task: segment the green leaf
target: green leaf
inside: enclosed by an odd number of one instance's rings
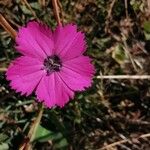
[[[150,33],[150,21],[146,21],[145,23],[144,21],[144,26],[143,26],[145,31],[149,33]]]
[[[64,138],[59,141],[60,142],[55,143],[54,148],[55,149],[61,149],[67,146],[68,144],[67,140]]]
[[[6,143],[1,143],[0,146],[0,150],[9,150],[9,145]]]
[[[144,32],[144,33],[146,40],[150,40],[150,33]]]
[[[124,60],[127,60],[128,57],[122,46],[123,45],[118,44],[120,45],[117,45],[114,49],[112,53],[112,57],[117,63],[122,64],[126,61]]]
[[[56,139],[59,138],[60,135],[54,135],[54,133],[52,131],[48,130],[40,125],[39,125],[36,132],[34,139],[35,140],[39,140],[37,141],[44,142],[50,140],[52,140],[56,138]]]
[[[40,6],[38,2],[33,2],[29,4],[31,5],[31,7],[37,10],[40,10]]]
[[[24,5],[20,5],[20,7],[24,14],[28,15],[32,15],[31,11]]]
[[[39,125],[36,131],[35,137],[34,137],[33,141],[45,142],[49,140],[52,140],[54,144],[54,147],[59,148],[61,148],[67,146],[68,144],[67,140],[66,140],[61,132],[55,132],[48,130],[40,125]]]
[[[143,9],[141,8],[143,5],[144,4],[140,1],[135,0],[131,0],[130,3],[130,4],[133,8],[135,12],[136,11]]]
[[[0,143],[5,141],[9,138],[6,134],[2,134],[1,132],[0,137]]]

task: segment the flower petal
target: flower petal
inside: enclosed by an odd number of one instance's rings
[[[60,56],[64,61],[67,60],[74,58],[84,53],[85,49],[86,49],[86,45],[85,38],[84,34],[80,32],[77,32],[77,26],[75,25],[69,24],[65,26],[64,27],[60,26],[57,27],[54,33],[54,39],[56,54]]]
[[[92,60],[87,56],[82,56],[84,55],[77,57],[73,59],[66,61],[63,63],[63,66],[76,72],[84,76],[87,76],[92,77],[95,72],[95,68],[94,67],[91,63]]]
[[[29,95],[31,94],[38,84],[44,74],[43,70],[41,70],[42,66],[40,61],[36,59],[26,56],[22,56],[13,61],[9,67],[7,73],[6,71],[7,80],[11,80],[10,86],[18,92],[21,92],[22,96],[24,94]]]
[[[52,54],[54,46],[53,40],[53,36],[51,31],[47,26],[34,21],[30,22],[29,22],[26,27],[22,27],[20,28],[17,36],[16,39],[17,46],[16,47],[17,50],[24,55],[25,55],[41,59],[43,60],[48,54],[48,56]]]
[[[88,57],[84,56],[80,56],[80,57],[75,58],[71,60],[67,61],[63,63],[63,66],[60,72],[59,71],[59,76],[62,78],[69,88],[75,91],[79,91],[83,90],[87,87],[90,87],[91,85],[92,77],[94,73],[95,72],[94,67],[90,62],[92,60]]]
[[[74,93],[74,92],[69,89],[66,85],[60,78],[55,71],[54,73],[53,73],[49,76],[44,76],[40,82],[37,88],[36,93],[38,100],[39,101],[43,101],[46,106],[50,108],[57,105],[58,106],[62,107],[68,102],[70,97],[73,97]]]

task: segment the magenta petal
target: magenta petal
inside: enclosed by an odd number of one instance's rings
[[[20,28],[17,36],[16,39],[17,46],[16,47],[17,50],[24,55],[25,55],[41,59],[43,60],[47,55],[51,55],[53,52],[54,45],[53,41],[53,37],[52,32],[48,28],[47,26],[34,21],[30,22],[29,22],[26,27],[22,27]]]
[[[63,66],[76,72],[80,74],[81,75],[85,76],[92,77],[95,72],[95,68],[94,67],[91,63],[91,59],[87,56],[79,56],[79,57],[66,61],[63,63]]]
[[[21,92],[23,94],[30,95],[33,91],[35,89],[44,73],[43,72],[41,69],[42,65],[41,66],[41,62],[36,59],[29,57],[25,56],[21,56],[23,57],[20,57],[14,61],[13,61],[9,67],[7,73],[6,71],[7,80],[11,80],[10,86],[18,92]]]
[[[89,62],[91,61],[89,57],[84,56],[80,56],[80,57],[75,58],[71,60],[64,62],[63,66],[59,74],[61,78],[62,78],[69,88],[75,91],[79,91],[83,90],[87,87],[91,87],[92,77],[95,71],[93,65]]]
[[[36,93],[38,100],[39,101],[43,101],[46,106],[50,108],[57,105],[58,106],[62,107],[68,102],[70,97],[73,97],[74,93],[74,92],[70,90],[60,78],[57,74],[58,73],[54,73],[49,76],[44,76],[40,82],[37,88]]]
[[[77,26],[75,25],[69,24],[64,27],[60,26],[57,27],[54,33],[54,38],[56,54],[58,54],[64,61],[67,60],[74,58],[80,55],[85,51],[86,47],[85,37],[83,33],[79,32],[77,32]]]

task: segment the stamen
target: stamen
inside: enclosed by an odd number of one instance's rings
[[[59,69],[63,66],[62,65],[60,58],[56,55],[51,55],[53,56],[48,56],[44,61],[43,66],[44,64],[44,69],[46,70],[47,74],[48,75],[49,75],[53,72],[55,71],[56,71],[56,72],[61,70]]]

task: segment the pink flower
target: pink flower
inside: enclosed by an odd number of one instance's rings
[[[7,80],[10,80],[10,86],[18,92],[21,92],[21,95],[29,95],[34,91],[39,102],[42,102],[48,107],[58,106],[63,107],[69,100],[69,99],[74,97],[74,91],[81,91],[90,86],[91,86],[92,79],[94,72],[94,68],[89,57],[83,55],[86,49],[86,44],[84,34],[78,31],[76,25],[69,24],[65,26],[58,26],[53,33],[46,25],[33,21],[28,23],[26,27],[21,27],[16,38],[16,48],[22,55],[11,63],[6,74],[7,76]]]

